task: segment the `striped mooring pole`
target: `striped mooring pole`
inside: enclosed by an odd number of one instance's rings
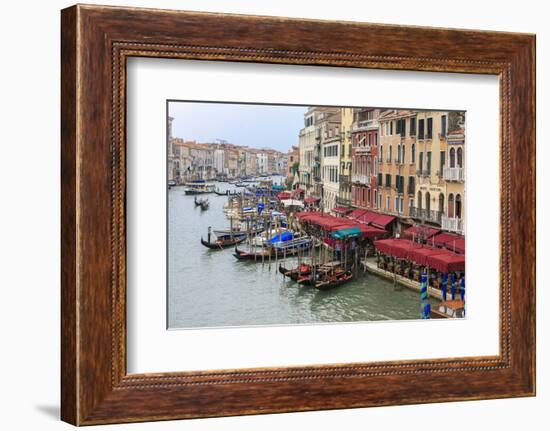
[[[427,289],[428,285],[427,278],[427,274],[424,272],[421,277],[421,319],[430,319],[430,313],[431,309],[430,305],[428,301],[428,294]]]
[[[456,281],[455,275],[453,272],[451,275],[451,299],[454,300],[455,300],[456,288],[455,289]]]
[[[441,288],[442,294],[442,300],[445,302],[447,298],[447,285],[448,275],[447,273],[443,273],[442,278],[442,284]]]

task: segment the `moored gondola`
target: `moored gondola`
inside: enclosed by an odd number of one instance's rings
[[[321,290],[326,290],[337,287],[353,279],[353,273],[350,271],[340,271],[333,273],[327,273],[326,276],[312,283],[314,288]]]
[[[239,249],[236,245],[233,255],[239,260],[261,261],[263,259],[267,259],[274,256],[271,249],[262,249],[259,251],[253,252],[249,252]]]
[[[309,276],[312,271],[312,265],[302,263],[302,264],[297,267],[292,269],[288,269],[282,266],[282,264],[279,265],[279,272],[285,276],[290,278],[292,280],[297,282],[300,277]]]
[[[204,240],[201,236],[201,244],[206,247],[213,250],[217,250],[226,248],[234,246],[244,241],[247,237],[231,237],[226,237],[216,238],[216,240],[211,242]]]

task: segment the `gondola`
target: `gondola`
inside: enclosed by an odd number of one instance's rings
[[[229,189],[224,191],[215,190],[214,193],[219,196],[236,196],[240,194],[238,191],[230,191]]]
[[[239,250],[236,245],[233,255],[239,260],[260,260],[275,256],[270,249],[264,249],[259,252],[247,252],[243,250]]]
[[[195,195],[194,202],[195,206],[201,206],[204,202],[208,202],[208,199],[197,199],[197,198]]]
[[[310,275],[312,271],[312,266],[308,264],[303,264],[299,265],[299,267],[291,269],[287,269],[280,264],[279,267],[279,272],[285,276],[290,278],[291,280],[296,281],[301,277]]]
[[[201,210],[204,211],[209,209],[209,201],[207,200],[205,200],[201,202],[200,205]]]
[[[353,273],[350,271],[342,271],[338,273],[327,273],[326,276],[312,283],[314,288],[321,290],[327,290],[341,285],[353,279]]]
[[[201,244],[209,249],[218,250],[234,246],[244,241],[247,237],[237,237],[225,236],[223,237],[216,238],[216,240],[212,242],[205,240],[201,237]]]

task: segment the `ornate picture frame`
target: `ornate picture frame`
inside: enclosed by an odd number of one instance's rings
[[[79,5],[62,10],[61,181],[62,234],[61,419],[76,425],[83,425],[283,412],[527,396],[535,395],[535,35],[296,19]],[[374,69],[488,74],[499,76],[501,193],[500,198],[500,354],[488,357],[468,357],[215,371],[127,374],[126,359],[126,59],[136,57],[347,67]]]

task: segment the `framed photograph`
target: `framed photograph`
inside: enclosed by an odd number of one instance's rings
[[[535,39],[534,35],[82,5],[62,10],[62,364],[61,419],[76,425],[100,424],[527,396],[535,395]]]

